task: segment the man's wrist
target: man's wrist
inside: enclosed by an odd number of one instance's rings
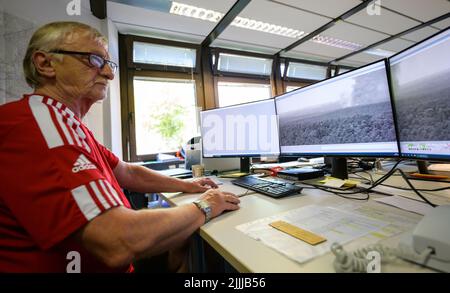
[[[190,192],[192,189],[192,182],[191,182],[187,180],[178,179],[181,181],[180,191],[185,192]]]
[[[212,216],[212,210],[210,204],[205,200],[197,200],[193,202],[196,207],[205,215],[205,223],[209,222]]]

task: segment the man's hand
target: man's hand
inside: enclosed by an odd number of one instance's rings
[[[184,192],[191,193],[197,193],[204,192],[210,189],[214,189],[218,188],[217,184],[212,181],[211,179],[207,178],[198,178],[200,179],[196,179],[189,183],[184,191]]]
[[[210,189],[202,195],[199,199],[207,201],[210,205],[211,209],[211,219],[219,215],[223,212],[227,210],[235,210],[239,209],[239,205],[240,201],[238,197],[232,193],[219,191],[218,189]]]

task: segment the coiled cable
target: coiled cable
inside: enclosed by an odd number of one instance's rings
[[[336,272],[340,273],[363,272],[367,272],[369,263],[373,260],[365,258],[370,252],[375,251],[380,254],[380,263],[389,263],[394,261],[398,258],[404,258],[415,261],[420,264],[424,264],[427,262],[428,258],[433,252],[432,248],[427,248],[419,254],[408,247],[396,248],[392,248],[379,244],[370,245],[366,247],[358,249],[352,252],[347,252],[339,243],[332,243],[331,250],[336,257],[333,263],[334,268]]]

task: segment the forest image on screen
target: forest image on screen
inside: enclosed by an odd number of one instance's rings
[[[347,76],[326,82],[317,87],[312,86],[299,91],[296,95],[280,100],[277,106],[279,117],[280,141],[283,146],[340,144],[386,142],[396,141],[392,110],[386,73],[384,66],[377,66],[376,70],[369,70],[361,74],[350,73]]]
[[[450,141],[450,36],[447,40],[426,49],[418,53],[393,64],[391,67],[391,73],[392,83],[399,129],[399,137],[401,141]]]

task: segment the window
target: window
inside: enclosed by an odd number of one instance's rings
[[[326,78],[327,68],[328,67],[323,66],[310,64],[293,62],[289,62],[288,68],[287,71],[287,77],[299,79],[316,80],[322,80]]]
[[[261,100],[271,98],[271,88],[270,84],[247,83],[243,82],[230,82],[218,81],[217,87],[219,107],[223,107],[238,104]]]
[[[272,59],[268,59],[256,57],[248,56],[237,55],[225,53],[220,53],[218,63],[218,70],[224,72],[228,72],[258,75],[266,76],[270,76],[272,69]]]
[[[271,80],[273,61],[273,56],[254,53],[246,53],[232,50],[220,49],[212,49],[212,56],[216,56],[216,62],[213,67],[215,98],[215,107],[223,107],[272,98],[272,93]]]
[[[164,152],[173,152],[178,150],[182,144],[186,143],[191,138],[198,135],[198,129],[196,103],[195,82],[192,80],[176,80],[162,79],[139,77],[135,77],[133,81],[134,94],[136,149],[136,155],[139,156]]]
[[[159,153],[167,153],[174,154],[191,138],[199,135],[199,108],[204,107],[204,93],[202,87],[202,80],[200,74],[200,45],[128,35],[119,35],[119,49],[125,53],[120,55],[120,62],[122,69],[120,73],[121,93],[123,157],[125,161],[149,161],[156,160]]]
[[[193,68],[196,66],[196,49],[170,46],[157,44],[138,42],[133,42],[133,62],[159,65],[170,66]]]

